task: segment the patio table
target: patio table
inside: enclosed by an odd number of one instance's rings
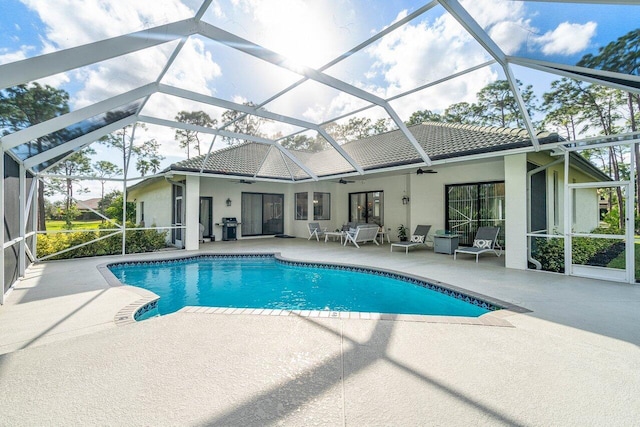
[[[379,230],[376,237],[378,238],[379,236],[380,240],[380,244],[384,244],[384,239],[386,235],[388,243],[391,243],[390,240],[389,232],[382,229],[383,230]]]
[[[340,241],[341,245],[343,243],[343,239],[345,232],[341,231],[337,231],[339,232],[325,232],[325,243],[327,242],[329,237],[331,237],[335,240],[333,241],[337,240],[338,236],[340,239]]]

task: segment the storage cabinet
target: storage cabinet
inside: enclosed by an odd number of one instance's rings
[[[436,253],[453,254],[458,247],[459,243],[459,237],[456,235],[435,235],[434,238],[434,252]]]

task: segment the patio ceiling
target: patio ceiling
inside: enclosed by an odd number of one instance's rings
[[[516,36],[515,29],[506,25],[501,29],[481,14],[473,1],[441,0],[420,4],[371,4],[372,8],[396,8],[393,20],[383,23],[358,22],[349,28],[364,27],[366,36],[352,48],[338,42],[325,49],[321,43],[344,23],[339,4],[333,4],[334,23],[326,20],[310,34],[296,34],[298,17],[292,12],[283,31],[286,37],[308,37],[305,59],[277,52],[278,44],[240,25],[234,26],[234,18],[220,10],[218,2],[206,0],[195,7],[192,16],[175,16],[176,20],[58,50],[0,65],[0,89],[48,79],[78,70],[96,74],[112,68],[118,70],[118,79],[128,84],[128,89],[119,93],[106,89],[104,99],[94,100],[63,115],[6,135],[0,139],[3,150],[35,174],[43,172],[56,163],[124,126],[141,123],[176,129],[185,129],[213,135],[203,165],[213,148],[217,137],[233,138],[274,147],[302,172],[290,179],[320,179],[305,162],[306,156],[284,147],[281,142],[288,137],[310,132],[323,138],[353,174],[365,174],[365,169],[326,130],[325,126],[367,111],[376,110],[392,124],[422,163],[430,166],[432,159],[408,128],[398,110],[398,101],[417,96],[427,98],[424,91],[435,89],[479,70],[487,70],[506,79],[519,107],[519,113],[529,138],[532,151],[540,148],[537,136],[540,132],[525,105],[514,69],[519,68],[565,77],[640,94],[640,78],[636,75],[591,69],[557,61],[544,60],[543,56],[509,46],[506,41]],[[452,68],[435,78],[414,82],[413,86],[385,87],[371,75],[376,68],[375,57],[363,66],[363,58],[383,42],[391,46],[398,32],[446,24],[459,26],[465,35],[451,41],[448,49],[454,50],[461,39],[475,50],[475,60]],[[210,128],[178,122],[173,118],[178,110],[159,116],[150,105],[156,99],[239,112],[242,116],[256,116],[284,126],[272,136],[231,132],[227,121]],[[199,73],[221,76],[214,85],[183,84],[179,76],[189,70],[193,43],[211,60],[205,62],[212,69],[197,69]],[[556,5],[576,4],[576,8],[595,5],[638,14],[638,7],[634,1],[546,1],[540,8],[551,17]],[[306,101],[308,105],[320,106],[331,113],[312,118],[299,113],[303,107],[289,108],[292,99]],[[146,67],[123,67],[119,60],[136,64],[135,56],[152,53],[161,60]],[[348,100],[343,108],[335,111],[322,103],[339,98]],[[541,2],[496,1],[495,7],[537,4]],[[428,46],[410,45],[413,55],[432,54]],[[261,165],[272,150],[253,150],[264,158],[256,161]],[[223,73],[216,69],[216,58],[226,62]],[[250,94],[254,106],[238,101]],[[245,86],[235,93],[222,88]],[[254,70],[255,84],[246,70]],[[31,142],[44,137],[45,142],[37,145]],[[83,20],[83,10],[78,10],[77,19]],[[426,70],[425,74],[438,75],[438,71]],[[601,25],[612,25],[612,21],[604,21]],[[523,16],[522,27],[529,16]]]

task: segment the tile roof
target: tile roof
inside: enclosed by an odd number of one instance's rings
[[[409,127],[410,131],[432,160],[444,159],[532,146],[526,129],[489,127],[433,122],[428,122]],[[248,142],[212,152],[204,168],[203,172],[288,180],[297,180],[309,178],[308,174],[275,147],[252,142]],[[372,170],[401,165],[419,163],[423,162],[412,145],[401,131],[395,130],[367,138],[346,143],[341,146],[364,170]],[[310,170],[318,176],[328,176],[351,172],[355,170],[336,150],[331,148],[318,152],[290,150],[292,154]],[[202,166],[205,156],[199,156],[171,165],[172,170],[199,171]],[[540,144],[561,141],[560,137],[555,133],[541,132],[537,134]]]

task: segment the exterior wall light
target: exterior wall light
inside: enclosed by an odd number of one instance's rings
[[[405,205],[409,204],[410,199],[409,198],[407,195],[404,195],[402,198],[402,204]]]
[[[232,202],[230,198],[227,198],[226,201],[226,206],[229,207],[231,206]]]

